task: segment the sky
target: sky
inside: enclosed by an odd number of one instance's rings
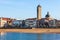
[[[47,13],[48,10],[49,12],[49,13],[52,18],[59,19],[60,21],[60,0],[0,0],[0,17],[5,17],[12,18],[23,19],[32,18],[36,18],[37,16],[37,5],[41,5],[42,7],[42,18],[44,18]]]

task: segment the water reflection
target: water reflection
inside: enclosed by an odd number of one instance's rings
[[[5,32],[1,32],[0,35],[2,36],[6,34]]]
[[[36,40],[37,39],[36,36],[38,35],[34,34],[24,33],[7,33],[7,37],[6,35],[7,40]]]
[[[60,34],[39,34],[27,33],[21,33],[11,32],[13,33],[8,32],[8,33],[3,34],[5,35],[1,34],[3,35],[0,34],[0,40],[60,40]]]
[[[5,32],[1,32],[0,35],[0,40],[5,40],[5,37],[4,37],[6,33]]]
[[[60,34],[38,34],[38,40],[56,40],[60,40]],[[40,39],[39,38],[40,36]]]

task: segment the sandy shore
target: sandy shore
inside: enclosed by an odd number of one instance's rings
[[[31,29],[0,29],[0,32],[15,32],[26,33],[60,33],[60,29],[50,29],[44,28],[46,29],[42,28],[33,28]]]

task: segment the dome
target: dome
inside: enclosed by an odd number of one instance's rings
[[[48,11],[45,17],[50,17],[49,13]]]

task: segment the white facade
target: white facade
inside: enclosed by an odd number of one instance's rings
[[[36,20],[26,20],[25,22],[26,26],[35,27],[36,27]]]
[[[6,24],[4,23],[7,23],[7,21],[2,19],[1,17],[0,20],[0,27],[2,27]]]
[[[12,25],[16,26],[14,25],[16,25],[20,26],[18,25],[22,24],[22,20],[14,20],[13,22],[12,20]]]

